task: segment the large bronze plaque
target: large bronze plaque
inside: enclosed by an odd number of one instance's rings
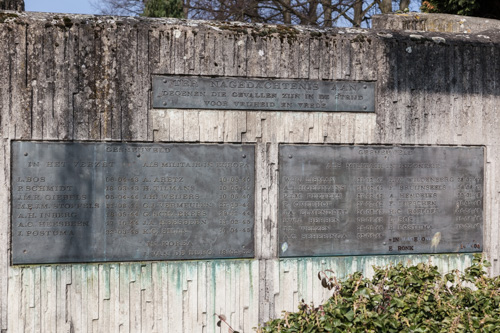
[[[14,264],[82,262],[220,258],[245,258],[254,256],[254,145],[238,145],[86,143],[12,142],[12,260]]]
[[[260,79],[220,77],[178,76],[153,76],[152,80],[153,90],[153,108],[197,109],[240,110],[264,110],[307,111],[342,111],[375,112],[375,82],[302,80]]]
[[[423,147],[345,146],[304,146],[284,145],[280,147],[279,210],[279,253],[281,257],[307,256],[435,253],[462,252],[478,252],[483,250],[483,175],[484,155],[482,147]]]

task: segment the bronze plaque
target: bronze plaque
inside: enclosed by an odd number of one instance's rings
[[[182,76],[153,76],[152,80],[153,92],[153,108],[237,110],[267,110],[302,111],[334,111],[375,112],[375,82],[347,81],[295,80],[218,77]]]
[[[162,144],[134,143],[72,143],[12,142],[12,264],[190,259],[223,258],[249,258],[254,256],[254,145]]]
[[[483,251],[483,176],[484,156],[483,147],[332,146],[310,146],[284,145],[280,147],[279,210],[279,253],[281,257],[308,256],[435,253],[478,252]]]

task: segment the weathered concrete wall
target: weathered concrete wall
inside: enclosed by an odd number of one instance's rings
[[[430,258],[444,271],[467,266],[471,255],[336,257],[287,259],[277,259],[277,209],[278,143],[340,144],[482,145],[486,146],[484,251],[493,263],[491,274],[499,274],[500,152],[499,84],[500,70],[500,37],[494,34],[458,36],[447,34],[345,29],[322,31],[276,26],[254,26],[175,20],[16,13],[2,13],[0,17],[0,136],[0,222],[0,329],[12,332],[216,332],[216,313],[224,313],[235,329],[248,332],[262,320],[280,315],[281,309],[294,310],[301,299],[318,303],[329,296],[317,282],[316,274],[321,269],[332,268],[342,277],[355,270],[370,272],[372,266],[401,260],[426,261]],[[10,141],[24,140],[252,143],[256,145],[255,260],[232,260],[21,266],[10,266]],[[151,74],[224,75],[228,76],[376,81],[376,112],[367,114],[353,113],[176,110],[152,110],[151,105]]]
[[[413,13],[407,13],[405,14],[395,14],[375,15],[372,20],[373,29],[406,30],[412,30],[434,32],[461,33],[470,34],[477,34],[483,31],[489,30],[500,29],[500,20],[490,19],[475,17],[468,17],[459,15],[443,14]]]

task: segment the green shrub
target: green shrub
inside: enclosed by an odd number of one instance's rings
[[[256,332],[280,332],[284,333],[299,332],[471,332],[500,332],[500,277],[491,278],[486,275],[485,267],[490,267],[489,263],[478,254],[474,256],[472,265],[462,273],[455,271],[442,275],[438,271],[436,266],[422,263],[406,268],[402,263],[384,268],[376,267],[373,279],[364,278],[359,271],[351,275],[344,281],[337,281],[332,271],[319,272],[318,276],[324,288],[332,290],[333,294],[326,303],[318,307],[301,303],[297,312],[285,312],[282,318],[269,321],[262,327],[258,328]]]
[[[435,13],[445,13],[463,15],[474,15],[481,5],[479,0],[475,0],[427,0],[423,1],[420,9],[424,12]]]

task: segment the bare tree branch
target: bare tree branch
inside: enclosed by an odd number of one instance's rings
[[[362,22],[368,22],[373,14],[392,10],[392,2],[398,2],[401,8],[409,5],[411,0],[183,0],[183,11],[186,18],[196,19],[237,21],[267,23],[276,23],[313,25],[321,27],[331,27],[338,24],[350,24],[356,26],[360,26]],[[91,0],[94,8],[101,14],[124,15],[139,15],[143,12],[145,3],[150,0]]]

